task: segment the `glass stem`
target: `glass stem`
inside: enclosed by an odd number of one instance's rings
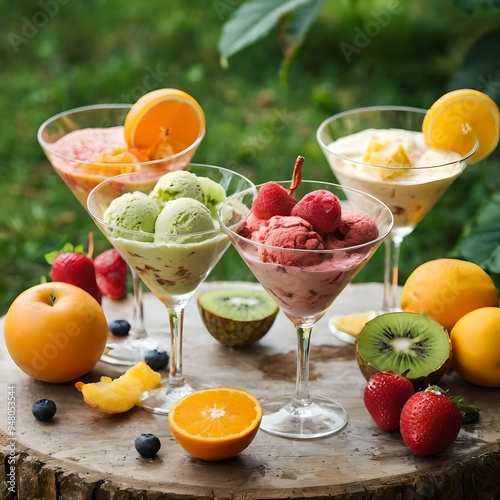
[[[298,343],[297,356],[297,369],[295,395],[295,402],[301,405],[308,405],[311,401],[309,390],[309,361],[310,339],[312,331],[312,327],[304,327],[297,325],[296,327]]]
[[[392,312],[399,311],[400,309],[398,290],[398,278],[399,266],[400,246],[404,238],[393,236],[384,241],[385,249],[384,291],[382,310],[384,312]]]
[[[135,269],[129,266],[131,272],[133,283],[133,314],[130,334],[135,338],[143,338],[147,336],[144,321],[143,296],[143,283]]]
[[[182,366],[182,337],[184,318],[184,307],[177,306],[169,308],[169,319],[171,343],[170,365],[168,385],[171,387],[178,387],[184,384],[184,380]]]

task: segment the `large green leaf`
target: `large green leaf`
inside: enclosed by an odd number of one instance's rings
[[[483,8],[500,7],[500,0],[455,0],[455,4],[458,8],[467,12],[473,12],[478,9]]]
[[[290,66],[298,50],[302,44],[305,37],[311,26],[318,16],[326,0],[313,0],[299,7],[294,15],[284,25],[282,40],[287,44],[284,46],[285,56],[280,69],[280,80],[282,87],[286,87]]]
[[[281,1],[273,0],[248,0],[235,10],[227,22],[223,25],[221,36],[218,43],[218,49],[221,56],[221,61],[223,65],[227,65],[227,59],[231,56],[260,39],[267,35],[273,27],[277,25],[281,18],[287,14],[312,1],[313,0],[285,0]]]
[[[468,236],[459,244],[458,251],[464,258],[473,262],[496,274],[500,274],[500,193],[495,193],[478,214],[477,218]]]
[[[476,41],[467,54],[463,63],[451,78],[450,85],[451,88],[472,88],[480,90],[488,94],[498,103],[500,103],[500,87],[498,84],[500,77],[500,59],[498,56],[498,47],[500,47],[500,30],[488,32]]]
[[[293,42],[301,42],[305,37],[310,27],[317,17],[325,3],[325,0],[309,0],[308,2],[298,8],[286,28],[286,35],[289,40]]]

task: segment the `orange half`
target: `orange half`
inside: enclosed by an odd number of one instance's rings
[[[459,89],[445,94],[432,105],[424,117],[422,129],[426,143],[432,147],[454,151],[465,157],[472,151],[477,140],[479,144],[478,148],[472,156],[467,160],[469,164],[474,164],[488,157],[497,147],[499,140],[500,111],[496,103],[487,95],[479,91],[471,89]]]
[[[185,451],[198,458],[211,461],[222,460],[235,456],[247,448],[254,438],[259,428],[262,417],[262,409],[259,401],[252,395],[242,390],[230,388],[215,388],[198,391],[186,396],[172,406],[167,417],[173,437]]]
[[[144,152],[151,159],[157,159],[171,156],[187,149],[199,139],[204,133],[206,125],[205,115],[201,106],[192,96],[181,90],[169,88],[164,88],[155,90],[144,95],[133,104],[125,119],[124,128],[124,137],[129,149],[137,149]]]

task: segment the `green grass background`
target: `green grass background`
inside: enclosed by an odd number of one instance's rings
[[[208,123],[207,134],[194,159],[198,162],[216,164],[242,172],[257,183],[273,179],[289,178],[297,154],[305,156],[304,178],[335,181],[314,137],[319,123],[334,112],[365,105],[392,104],[427,107],[450,88],[450,82],[477,37],[500,24],[499,9],[478,10],[471,14],[458,10],[451,0],[391,3],[379,1],[328,1],[290,69],[287,90],[279,86],[278,70],[283,56],[275,32],[229,60],[229,69],[221,69],[216,45],[224,22],[240,1],[219,1],[183,0],[127,2],[120,0],[42,0],[35,2],[9,0],[0,18],[0,122],[0,314],[4,314],[15,296],[50,272],[43,255],[67,242],[86,244],[88,231],[94,231],[97,252],[109,247],[88,216],[49,165],[37,143],[36,132],[41,123],[51,115],[70,108],[94,103],[133,102],[142,94],[160,87],[179,87],[196,97],[206,112]],[[449,254],[493,185],[498,186],[498,154],[466,171],[403,245],[401,255],[400,283],[422,262]],[[389,4],[397,8],[388,21],[348,63],[340,47],[342,43],[355,44],[356,30],[364,30]],[[210,279],[252,280],[252,276],[231,247],[214,270]],[[382,248],[359,275],[357,281],[382,281],[383,262]]]

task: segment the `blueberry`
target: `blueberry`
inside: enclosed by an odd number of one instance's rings
[[[32,412],[34,416],[37,420],[43,421],[47,421],[51,419],[56,414],[57,408],[55,402],[51,400],[45,399],[40,399],[35,402],[32,406]]]
[[[156,370],[160,370],[164,368],[168,365],[169,357],[167,352],[163,350],[158,350],[157,349],[146,352],[144,360],[149,365],[151,369]]]
[[[113,335],[118,336],[127,336],[129,333],[131,327],[130,323],[126,320],[120,319],[116,320],[112,320],[108,325],[109,330]]]
[[[135,447],[138,453],[147,458],[151,458],[154,457],[161,447],[161,443],[158,437],[153,434],[149,433],[141,433],[135,440]]]

